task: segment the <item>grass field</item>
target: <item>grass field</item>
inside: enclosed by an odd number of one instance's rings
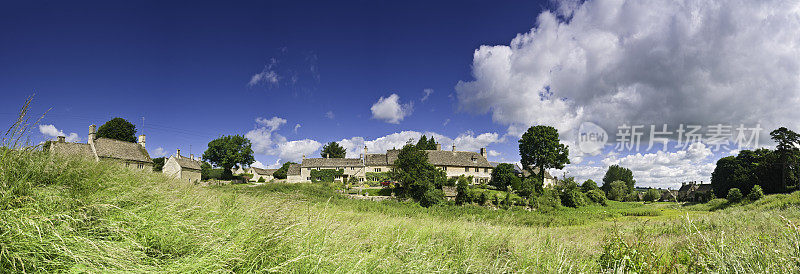
[[[522,209],[496,210],[474,206],[441,206],[423,208],[413,203],[392,201],[376,202],[345,199],[323,184],[268,184],[256,187],[241,185],[210,187],[187,185],[156,174],[129,171],[114,165],[51,157],[47,154],[5,150],[0,159],[0,272],[414,272],[606,272],[623,271],[652,272],[800,272],[800,232],[795,225],[799,219],[800,193],[768,196],[754,203],[742,205],[701,205],[683,206],[673,203],[646,204],[610,202],[608,206],[591,206],[577,209],[563,208],[543,214]]]

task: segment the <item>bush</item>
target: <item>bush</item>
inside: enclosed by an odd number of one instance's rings
[[[589,203],[586,202],[585,194],[581,192],[576,188],[572,188],[562,193],[561,197],[561,201],[562,205],[575,208],[585,206]]]
[[[534,198],[533,205],[541,212],[546,212],[551,211],[560,207],[561,205],[561,201],[559,196],[557,192],[550,188],[545,188],[540,195]]]
[[[743,196],[741,192],[738,188],[732,188],[728,191],[727,200],[732,203],[737,203],[741,201],[743,197]]]
[[[661,191],[654,189],[650,188],[652,189],[648,189],[643,196],[643,200],[647,202],[653,202],[658,200],[661,196]]]
[[[623,181],[615,181],[610,183],[608,187],[607,198],[611,200],[619,201],[623,201],[628,193],[628,189],[626,183]]]
[[[602,190],[598,189],[593,189],[586,193],[586,195],[589,200],[593,202],[604,206],[607,205],[607,200],[605,194]]]
[[[760,185],[754,185],[749,194],[748,195],[748,199],[752,201],[755,201],[761,199],[764,195],[762,188],[761,189]]]

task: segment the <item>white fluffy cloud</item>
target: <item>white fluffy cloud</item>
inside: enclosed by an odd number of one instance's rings
[[[151,156],[159,157],[163,157],[167,155],[167,153],[162,147],[158,147],[151,152]]]
[[[380,97],[378,101],[371,106],[372,118],[375,119],[382,120],[388,123],[397,124],[412,113],[413,107],[411,102],[404,104],[400,104],[400,97],[396,94],[392,94],[387,97]]]
[[[477,152],[480,148],[484,148],[494,143],[498,143],[503,141],[497,133],[484,133],[476,136],[470,131],[461,134],[454,139],[437,133],[431,132],[403,131],[390,134],[371,140],[366,140],[362,137],[353,137],[349,139],[343,139],[337,142],[347,150],[347,157],[354,158],[363,153],[363,149],[366,144],[369,153],[383,153],[391,149],[400,149],[409,142],[416,143],[421,136],[425,135],[429,138],[433,137],[437,143],[442,144],[442,149],[447,150],[452,149],[451,145],[456,144],[456,149],[460,151],[473,151]],[[494,155],[489,151],[490,156],[496,156],[500,154],[498,153]]]
[[[771,129],[780,125],[800,127],[800,114],[795,107],[800,101],[800,16],[800,2],[786,0],[752,1],[692,0],[682,1],[664,0],[646,1],[624,0],[597,0],[580,3],[573,1],[562,3],[556,12],[542,12],[537,19],[536,26],[530,32],[519,34],[507,45],[482,46],[474,52],[472,70],[474,80],[459,82],[456,87],[459,108],[466,111],[491,114],[494,121],[509,126],[509,134],[520,135],[529,125],[542,124],[556,126],[561,132],[573,129],[583,121],[592,121],[612,130],[624,122],[642,124],[669,124],[690,123],[706,125],[720,122],[754,124],[760,122],[764,128]]]
[[[69,142],[80,142],[81,138],[76,134],[78,133],[71,133],[67,135],[61,130],[58,130],[55,126],[51,124],[52,125],[40,125],[38,126],[40,133],[50,138],[54,138],[58,136],[65,136],[66,141]]]
[[[321,147],[320,143],[313,140],[307,139],[291,141],[276,132],[281,126],[287,122],[284,118],[275,117],[268,119],[259,117],[255,120],[258,126],[254,129],[246,133],[245,137],[251,141],[254,152],[258,154],[269,155],[277,155],[281,160],[290,161],[298,161],[302,159],[302,155],[310,155]],[[295,130],[299,127],[296,125]]]
[[[715,166],[711,149],[702,143],[693,143],[688,149],[674,152],[660,152],[643,154],[639,153],[628,155],[620,158],[616,155],[610,155],[599,164],[585,165],[568,165],[564,170],[569,172],[566,176],[574,176],[580,181],[588,179],[594,180],[600,184],[608,166],[616,164],[631,169],[638,186],[650,187],[673,188],[679,187],[681,182],[692,181],[704,181],[708,182]],[[561,171],[554,170],[552,175],[560,175]]]

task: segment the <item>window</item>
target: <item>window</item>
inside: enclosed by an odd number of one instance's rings
[[[311,177],[307,177],[307,180],[311,180]]]
[[[374,172],[381,172],[381,168],[374,168]]]
[[[485,168],[484,171],[485,173],[489,173],[489,169],[487,168]]]
[[[351,167],[351,170],[355,170],[355,167]]]
[[[476,163],[477,162],[477,158],[475,157],[473,157],[472,160],[473,163]]]
[[[465,169],[465,172],[469,172],[469,168],[467,166]]]
[[[479,172],[479,168],[475,168],[475,172]]]
[[[136,166],[140,169],[144,169],[144,164],[139,164]]]
[[[442,167],[443,171],[447,171],[447,167],[445,166]]]

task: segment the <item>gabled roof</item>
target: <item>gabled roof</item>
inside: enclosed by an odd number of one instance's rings
[[[394,149],[390,149],[386,153],[372,154],[366,154],[366,165],[371,166],[384,166],[393,165],[395,160],[397,160],[400,150]]]
[[[278,169],[263,169],[259,168],[251,167],[256,174],[259,175],[265,176],[267,175],[271,176]]]
[[[302,167],[316,167],[325,168],[348,167],[359,167],[363,165],[361,159],[349,158],[307,158],[302,160]]]
[[[94,146],[98,157],[103,158],[107,158],[141,162],[152,163],[152,161],[147,151],[142,147],[139,144],[106,138],[98,138],[94,140]]]
[[[193,160],[190,158],[185,157],[181,156],[177,156],[177,157],[173,155],[173,156],[169,157],[175,159],[179,166],[182,168],[200,171],[201,169],[202,162]]]
[[[692,188],[696,185],[692,184],[683,184],[679,190],[677,191],[682,192],[687,192],[692,191]]]
[[[94,154],[89,144],[78,143],[58,142],[50,142],[50,150],[55,153],[60,155],[67,156],[78,156],[83,157],[90,158],[94,161]]]
[[[493,166],[489,163],[485,157],[476,152],[460,151],[425,150],[428,155],[428,162],[436,166],[448,166],[471,167],[477,167],[492,168]]]
[[[713,189],[711,185],[712,184],[699,184],[697,189],[694,191],[701,192],[705,192],[712,191]]]
[[[290,164],[288,168],[287,169],[287,176],[300,175],[301,173],[301,165],[299,164]]]

